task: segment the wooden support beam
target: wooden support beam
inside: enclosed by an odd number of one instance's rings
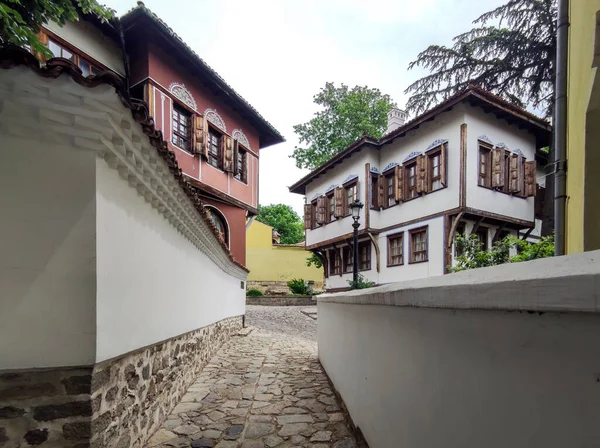
[[[535,229],[533,228],[529,228],[526,232],[521,239],[524,240],[526,240],[532,232]]]
[[[449,248],[452,246],[455,235],[458,225],[464,214],[464,212],[460,212],[455,218],[454,220],[448,236],[447,243],[447,247]]]
[[[492,240],[492,244],[494,244],[499,238],[501,234],[504,230],[507,224],[505,221],[501,226],[499,226],[494,235]]]
[[[485,219],[485,217],[481,217],[475,224],[472,229],[470,233],[470,235],[472,235],[476,233],[479,227]]]
[[[380,253],[379,246],[377,241],[371,233],[367,233],[373,244],[375,248],[376,256],[376,267],[378,274],[380,271]]]

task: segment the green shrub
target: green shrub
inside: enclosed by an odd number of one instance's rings
[[[375,282],[369,281],[366,280],[365,277],[360,274],[358,274],[357,282],[355,284],[353,280],[351,281],[347,281],[350,287],[350,289],[364,289],[368,288],[373,287],[375,286]]]
[[[299,295],[310,295],[310,291],[308,287],[303,279],[294,279],[288,282],[287,283],[287,284],[292,294]]]
[[[248,290],[246,295],[249,297],[255,297],[264,296],[264,294],[259,290],[255,289],[251,289],[249,290]]]

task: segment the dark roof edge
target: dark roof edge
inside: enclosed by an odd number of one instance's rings
[[[55,79],[64,74],[70,76],[72,80],[83,87],[92,88],[102,85],[109,85],[114,88],[123,106],[130,110],[133,118],[142,128],[143,132],[148,138],[151,144],[157,151],[159,155],[166,163],[179,185],[184,191],[231,261],[246,272],[250,272],[246,267],[233,258],[229,249],[219,235],[219,231],[205,213],[204,204],[193,186],[187,180],[178,165],[175,154],[168,149],[167,142],[163,139],[161,131],[156,130],[153,118],[149,114],[149,108],[145,101],[132,98],[127,93],[124,79],[110,70],[105,71],[95,76],[89,77],[83,77],[81,69],[67,59],[59,58],[50,59],[42,66],[39,60],[27,50],[12,46],[0,47],[0,69],[8,69],[19,66],[26,66],[44,78]]]
[[[395,130],[383,136],[379,139],[372,138],[364,135],[344,150],[333,157],[289,187],[289,192],[300,194],[304,194],[302,187],[306,186],[311,180],[327,170],[364,144],[370,144],[378,147],[391,142],[403,134],[429,120],[453,106],[468,98],[470,96],[474,96],[506,111],[540,128],[540,131],[551,132],[552,127],[549,122],[511,103],[492,93],[470,84],[469,86],[436,106],[411,120]]]
[[[123,15],[120,20],[125,23],[134,21],[136,14],[149,18],[152,22],[158,25],[160,29],[164,32],[173,44],[179,46],[187,55],[190,59],[201,67],[214,84],[235,102],[245,109],[254,119],[258,123],[253,123],[263,135],[266,134],[265,143],[260,145],[261,149],[276,144],[284,142],[285,139],[279,131],[272,125],[246,100],[239,94],[189,46],[161,19],[141,2],[138,1],[138,5]]]

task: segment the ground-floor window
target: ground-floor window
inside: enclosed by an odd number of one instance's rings
[[[207,213],[213,224],[216,228],[222,241],[229,247],[228,229],[226,221],[222,214],[217,210],[211,207],[207,207]]]
[[[410,263],[416,263],[421,262],[428,261],[428,228],[423,226],[422,228],[414,229],[409,231],[410,235]]]
[[[359,270],[362,271],[371,269],[371,245],[370,241],[360,242],[358,247],[359,251]]]
[[[329,261],[330,263],[330,275],[338,275],[342,272],[340,271],[341,267],[341,264],[340,255],[339,251],[334,249],[335,250],[330,251],[329,255],[330,255]]]
[[[395,266],[403,264],[403,232],[398,234],[390,235],[387,240],[387,252],[388,256],[387,263],[388,266]]]

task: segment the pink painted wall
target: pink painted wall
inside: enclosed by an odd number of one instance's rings
[[[232,256],[239,262],[245,265],[246,259],[246,231],[245,224],[246,220],[245,215],[245,210],[237,207],[208,199],[205,199],[204,202],[218,209],[225,218],[227,222],[229,233],[229,245]]]

